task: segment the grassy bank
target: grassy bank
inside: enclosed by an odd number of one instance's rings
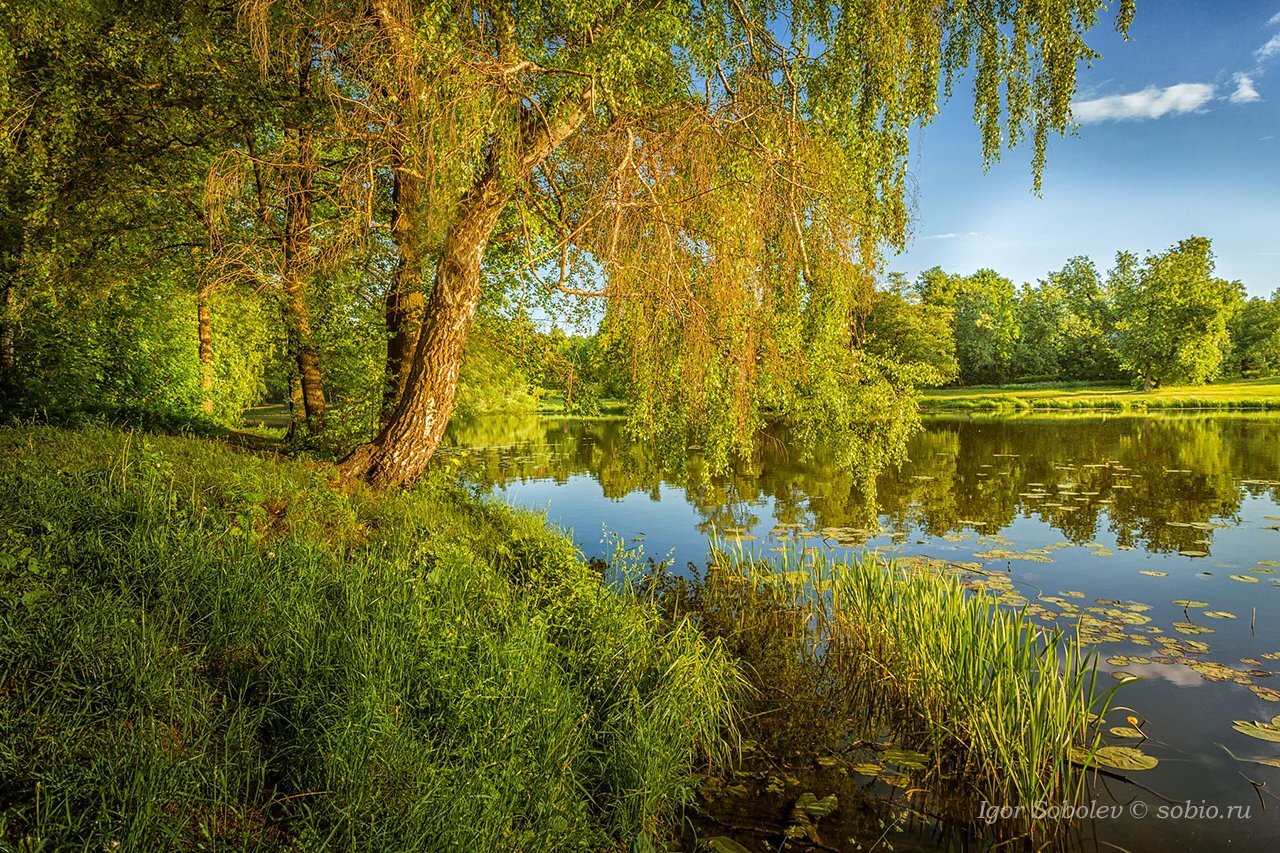
[[[927,390],[921,400],[921,410],[927,412],[969,411],[1097,410],[1101,411],[1196,410],[1280,410],[1280,376],[1265,379],[1243,380],[1195,386],[1171,386],[1145,392],[1126,386],[1080,383],[959,387]]]
[[[620,846],[646,850],[662,833],[689,789],[693,765],[720,749],[738,680],[734,663],[685,624],[672,624],[632,597],[615,592],[538,518],[473,499],[439,481],[393,496],[331,487],[331,468],[252,457],[212,442],[109,431],[38,428],[0,431],[0,847],[26,849],[343,848],[369,850],[595,850]]]
[[[555,393],[548,393],[540,398],[537,414],[553,416],[575,415],[582,417],[623,417],[629,412],[629,404],[626,400],[614,398],[606,398],[588,401],[575,407],[569,406],[562,395]]]

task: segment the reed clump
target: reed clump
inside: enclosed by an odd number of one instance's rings
[[[1037,626],[1026,613],[999,604],[946,570],[920,563],[885,562],[873,556],[839,559],[824,551],[791,549],[767,559],[736,546],[716,550],[710,572],[753,592],[750,598],[764,595],[777,612],[790,613],[792,631],[804,641],[794,644],[829,684],[824,690],[843,694],[847,705],[862,703],[872,721],[928,750],[941,765],[988,801],[1005,803],[1072,802],[1084,795],[1086,775],[1074,760],[1092,753],[1101,743],[1099,724],[1116,687],[1100,685],[1094,653],[1086,652],[1069,632]]]

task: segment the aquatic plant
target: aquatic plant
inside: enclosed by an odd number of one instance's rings
[[[1082,796],[1086,775],[1081,766],[1093,762],[1102,743],[1099,723],[1117,687],[1099,685],[1096,654],[1085,650],[1069,632],[1037,626],[1026,613],[997,603],[993,596],[968,590],[959,578],[932,563],[885,562],[873,556],[839,559],[820,549],[789,549],[767,558],[739,546],[717,547],[711,570],[766,596],[796,617],[793,621],[807,642],[808,654],[862,702],[871,714],[932,753],[948,769],[970,779],[988,800],[1012,803],[1069,802]]]

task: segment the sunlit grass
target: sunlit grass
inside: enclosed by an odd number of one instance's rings
[[[208,441],[94,430],[39,429],[0,430],[0,817],[0,839],[24,849],[165,849],[546,850],[652,849],[689,793],[696,764],[724,755],[739,679],[736,663],[685,622],[666,622],[645,600],[614,589],[540,518],[467,496],[439,477],[412,492],[384,495],[360,487],[336,488],[330,466],[269,461]]]
[[[921,408],[926,411],[1018,411],[1063,410],[1142,411],[1160,409],[1268,410],[1280,408],[1280,378],[1273,377],[1190,386],[1170,386],[1143,392],[1130,386],[1077,383],[962,387],[928,390],[922,395]]]

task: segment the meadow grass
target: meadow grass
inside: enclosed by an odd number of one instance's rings
[[[160,849],[545,850],[653,849],[689,792],[695,765],[724,755],[740,680],[735,662],[686,622],[664,620],[648,602],[610,584],[540,518],[485,501],[452,487],[446,471],[412,492],[389,495],[332,484],[332,467],[255,457],[206,440],[91,429],[15,428],[0,431],[0,833],[0,846],[12,849]]]
[[[1169,386],[1145,392],[1126,386],[1091,383],[1075,383],[956,387],[925,390],[920,402],[921,411],[987,411],[1020,412],[1065,410],[1091,410],[1120,412],[1162,410],[1280,410],[1280,377],[1274,377],[1190,386]]]
[[[1074,802],[1084,794],[1087,776],[1078,762],[1100,746],[1099,722],[1116,688],[1099,684],[1095,659],[1064,631],[1043,629],[1022,612],[999,605],[989,596],[969,590],[955,575],[915,563],[886,563],[875,557],[837,559],[825,553],[791,549],[766,558],[737,546],[718,549],[711,571],[720,575],[719,585],[740,601],[763,596],[769,606],[754,605],[757,612],[770,609],[789,621],[793,648],[830,682],[826,692],[839,695],[845,708],[861,706],[872,720],[933,755],[952,777],[952,787],[978,792],[986,801],[1013,804]],[[1009,829],[1034,835],[1055,831],[1024,820]]]

